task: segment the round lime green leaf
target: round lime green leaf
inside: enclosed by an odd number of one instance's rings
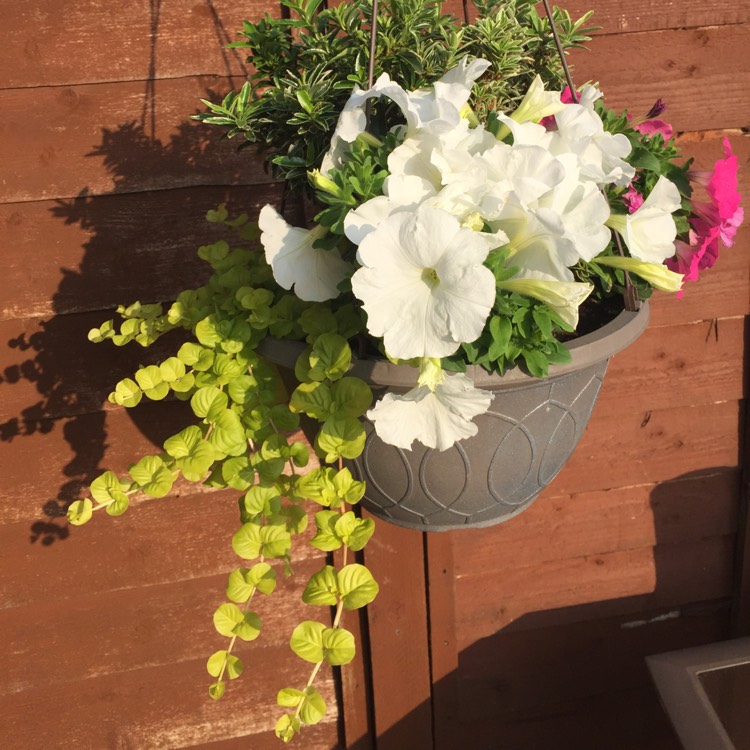
[[[355,639],[351,632],[343,628],[325,628],[321,636],[325,659],[330,665],[335,666],[343,665],[352,661],[356,653]]]
[[[280,498],[279,492],[273,487],[264,487],[259,485],[255,485],[248,490],[244,497],[244,507],[247,513],[251,515],[265,514],[269,508],[269,504],[274,500]]]
[[[291,714],[286,714],[278,719],[275,729],[275,735],[285,743],[289,743],[300,730],[300,720]]]
[[[228,598],[237,603],[242,603],[248,600],[255,589],[266,595],[270,594],[274,591],[276,584],[276,573],[268,563],[262,562],[255,565],[250,569],[240,567],[229,574],[227,589]]]
[[[84,524],[90,520],[93,514],[93,504],[91,499],[86,498],[81,500],[75,501],[70,505],[67,511],[67,519],[72,525],[79,526]]]
[[[326,710],[326,704],[319,692],[312,687],[305,688],[304,699],[299,716],[302,723],[309,725],[317,724],[325,716]]]
[[[228,403],[228,398],[226,394],[218,388],[211,386],[207,386],[198,389],[191,399],[191,407],[194,413],[198,416],[206,419],[210,422],[215,422],[226,410]]]
[[[213,618],[214,626],[218,633],[226,637],[231,637],[235,635],[235,629],[239,623],[243,621],[243,612],[234,604],[225,603],[219,606],[215,612]]]
[[[309,448],[306,443],[298,442],[293,442],[290,446],[290,457],[297,468],[304,468],[309,463],[310,453]]]
[[[220,452],[232,456],[240,456],[247,452],[248,446],[244,428],[239,416],[230,409],[225,409],[214,423],[214,429],[208,438],[209,442]]]
[[[227,485],[237,490],[242,491],[246,490],[253,484],[255,473],[247,456],[239,456],[228,459],[222,464],[222,476]]]
[[[300,419],[298,414],[292,412],[287,404],[276,404],[271,409],[270,417],[274,425],[278,430],[288,432],[296,430],[299,426]]]
[[[195,336],[202,345],[209,348],[213,348],[222,341],[222,336],[218,329],[219,322],[215,315],[210,315],[199,321],[195,326]]]
[[[301,383],[291,395],[289,407],[292,411],[304,413],[311,417],[320,421],[325,421],[332,413],[332,398],[330,389],[325,383],[314,381]]]
[[[305,693],[297,689],[291,688],[284,688],[279,691],[277,695],[277,704],[282,707],[291,708],[296,708],[302,701],[305,697]]]
[[[123,514],[127,509],[129,505],[129,498],[123,493],[118,491],[113,493],[113,498],[106,506],[105,510],[108,515],[113,516],[118,516]]]
[[[214,355],[213,351],[193,342],[187,342],[178,349],[177,357],[181,362],[197,371],[205,371],[209,369],[213,363]]]
[[[274,591],[276,584],[276,573],[269,564],[262,562],[253,566],[248,573],[246,580],[256,586],[257,590],[265,595],[269,595]]]
[[[303,602],[314,605],[335,605],[338,601],[338,588],[335,568],[327,564],[324,568],[311,576],[302,595]]]
[[[282,558],[288,554],[291,548],[291,536],[284,526],[278,525],[268,525],[261,528],[260,535],[262,542],[261,550],[264,557],[271,559]]]
[[[281,509],[281,516],[286,519],[286,527],[290,534],[299,534],[305,531],[308,525],[308,516],[306,510],[302,507],[295,505],[288,505]]]
[[[113,499],[113,493],[122,491],[121,482],[114,473],[110,471],[106,471],[95,479],[91,484],[90,489],[92,496],[98,503],[103,504]]]
[[[361,417],[370,407],[373,399],[372,388],[364,381],[355,377],[345,377],[333,384],[332,393],[332,403],[330,407],[331,413],[341,417]]]
[[[210,697],[214,700],[218,700],[222,698],[225,693],[226,683],[222,680],[223,681],[218,681],[210,685],[209,689],[209,693]]]
[[[143,393],[137,383],[130,378],[126,378],[117,383],[115,390],[111,395],[110,402],[129,408],[136,406],[141,401]]]
[[[335,525],[340,515],[338,511],[320,511],[315,514],[315,519],[317,528],[317,532],[314,537],[310,540],[310,544],[316,548],[325,551],[333,551],[342,547],[342,540],[335,534]]]
[[[209,674],[213,677],[219,677],[224,667],[228,654],[227,650],[220,650],[211,655],[207,661],[206,667]]]
[[[290,639],[290,646],[294,653],[302,659],[311,663],[317,663],[323,661],[325,656],[323,644],[323,634],[326,629],[325,625],[321,623],[312,621],[304,621],[295,628]]]
[[[144,493],[152,497],[162,497],[167,495],[171,489],[174,481],[174,476],[164,463],[163,459],[158,456],[146,456],[128,470],[130,475]]]
[[[350,471],[348,468],[342,468],[333,478],[333,482],[338,496],[345,502],[351,505],[358,503],[363,496],[366,488],[365,482],[354,480]]]
[[[250,560],[257,558],[260,554],[262,543],[260,535],[260,525],[253,523],[245,523],[240,528],[233,536],[231,542],[232,548],[239,557]]]
[[[230,399],[235,403],[242,405],[248,404],[257,400],[258,396],[257,390],[258,386],[256,379],[252,375],[244,374],[234,379],[227,384],[227,391]]]
[[[348,547],[354,551],[358,551],[364,548],[374,531],[375,526],[372,519],[357,519],[352,511],[348,511],[339,517],[335,523],[334,532]]]
[[[298,382],[307,382],[311,380],[310,373],[311,368],[309,358],[313,348],[308,346],[298,357],[296,361],[294,370],[296,378]]]
[[[190,455],[197,445],[199,445],[203,438],[203,434],[199,427],[195,425],[191,425],[168,439],[164,442],[163,446],[166,452],[175,459],[182,458]]]
[[[333,381],[338,380],[350,369],[352,352],[345,338],[333,333],[324,333],[315,340],[309,357],[310,369],[308,374],[310,379],[320,381],[327,379]]]
[[[139,369],[135,374],[135,379],[145,395],[152,400],[161,400],[168,394],[170,389],[168,383],[165,383],[158,366],[152,365]]]
[[[168,383],[176,381],[185,376],[186,372],[185,364],[178,357],[170,357],[159,365],[159,369],[162,379]]]
[[[195,387],[195,375],[191,372],[189,372],[180,378],[171,382],[170,381],[170,386],[176,394],[186,394]],[[187,396],[183,396],[183,400],[187,400]]]
[[[338,499],[335,485],[333,480],[337,471],[329,467],[322,468],[314,469],[303,476],[299,478],[295,486],[295,497],[302,499],[309,499],[319,504],[327,507],[335,504]]]
[[[369,570],[365,566],[358,564],[349,564],[337,573],[337,586],[345,609],[350,610],[358,609],[370,603],[377,595],[379,587]]]
[[[316,452],[324,458],[326,462],[333,463],[342,458],[354,458],[360,455],[364,447],[366,436],[363,426],[358,419],[351,417],[344,418],[331,418],[325,422],[315,441]]]

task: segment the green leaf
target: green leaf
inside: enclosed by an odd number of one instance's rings
[[[358,503],[364,495],[366,488],[365,482],[354,480],[349,469],[345,467],[337,472],[333,478],[333,481],[338,497],[348,504],[353,505]]]
[[[146,456],[129,469],[130,475],[144,493],[152,497],[162,497],[167,495],[171,489],[174,481],[174,476],[159,456]]]
[[[152,400],[161,400],[168,394],[170,389],[168,383],[164,382],[159,367],[152,365],[139,369],[135,374],[135,379],[145,395]]]
[[[332,398],[331,391],[325,383],[314,381],[301,383],[293,392],[290,399],[289,408],[295,412],[302,412],[319,421],[325,421],[332,413]]]
[[[75,501],[70,505],[67,511],[67,519],[72,525],[79,526],[84,524],[90,520],[93,514],[93,504],[90,498]]]
[[[312,470],[298,479],[294,488],[295,497],[302,499],[308,499],[327,507],[337,503],[339,499],[334,482],[335,470],[329,467],[325,467]]]
[[[164,448],[169,455],[176,459],[176,463],[188,481],[201,481],[215,460],[215,452],[209,442],[203,439],[202,432],[198,426],[191,425],[165,441]]]
[[[129,378],[125,378],[116,384],[115,391],[110,394],[109,401],[118,405],[130,408],[134,407],[141,401],[143,393],[137,383]]]
[[[334,529],[336,536],[344,542],[348,547],[354,551],[358,551],[364,548],[374,532],[375,528],[375,522],[371,519],[358,519],[351,510],[342,515],[335,523]]]
[[[345,610],[353,610],[365,606],[375,599],[379,590],[379,586],[366,566],[354,563],[346,566],[338,572],[337,577],[338,592],[342,599]]]
[[[311,576],[302,595],[303,602],[314,605],[335,605],[338,601],[338,594],[336,572],[332,566],[326,565],[324,568]]]
[[[294,653],[302,659],[311,663],[317,663],[323,661],[325,656],[325,652],[323,644],[323,634],[326,630],[326,626],[322,623],[311,621],[303,621],[293,631],[290,641],[290,646]]]
[[[352,661],[356,653],[355,639],[351,632],[343,628],[326,628],[321,635],[325,661],[334,666],[344,665]]]
[[[222,671],[231,679],[235,679],[240,676],[244,668],[244,666],[239,658],[231,654],[225,650],[221,650],[214,653],[207,661],[207,670],[210,675],[218,678]]]
[[[103,504],[123,495],[123,487],[121,482],[113,472],[107,471],[96,478],[92,483],[90,487],[91,495],[99,504]]]
[[[339,511],[320,511],[315,513],[315,520],[317,528],[317,532],[310,542],[313,547],[325,551],[333,551],[339,549],[342,545],[342,541],[336,533],[335,528],[336,522],[340,516]]]
[[[255,476],[254,470],[250,464],[249,458],[245,456],[240,456],[227,459],[222,466],[222,476],[227,485],[237,490],[243,491],[248,489],[253,483]]]
[[[196,415],[205,419],[210,422],[214,422],[218,420],[221,415],[224,414],[228,405],[228,398],[226,394],[218,388],[211,386],[207,386],[198,389],[191,399],[191,408]]]
[[[291,537],[286,528],[280,525],[261,526],[255,523],[249,522],[242,525],[232,538],[232,547],[236,554],[244,559],[254,559],[261,555],[267,558],[278,558],[283,557],[288,553],[291,546]]]
[[[214,423],[214,428],[208,439],[210,444],[223,453],[232,456],[239,456],[247,452],[248,446],[244,428],[239,416],[232,410],[226,409]]]
[[[321,381],[327,379],[333,381],[340,379],[348,370],[351,364],[352,353],[347,341],[336,333],[324,333],[315,340],[309,357],[310,367],[309,376],[312,380]]]
[[[332,402],[329,407],[331,414],[341,417],[360,417],[370,408],[373,399],[372,388],[364,381],[355,377],[344,377],[334,384],[331,392]],[[325,415],[317,418],[323,420],[328,417]]]
[[[340,458],[354,458],[360,455],[364,447],[366,436],[363,426],[358,419],[351,417],[344,418],[331,418],[325,422],[315,441],[316,452],[328,463],[335,463]]]
[[[275,735],[285,743],[289,743],[300,730],[300,720],[291,714],[284,714],[277,722],[275,729]]]
[[[177,358],[185,364],[197,371],[205,371],[211,368],[215,355],[213,351],[193,342],[187,342],[180,347],[177,354]]]
[[[302,701],[305,697],[305,692],[292,688],[284,688],[279,691],[277,695],[277,704],[282,707],[291,708],[296,708]]]
[[[250,612],[243,613],[235,604],[226,603],[219,606],[213,616],[214,627],[220,634],[230,638],[236,636],[245,641],[255,640],[259,636],[261,628],[261,622],[257,614]]]
[[[260,562],[249,569],[245,568],[238,568],[230,573],[227,588],[227,597],[237,603],[242,603],[248,600],[254,589],[266,595],[272,594],[276,585],[276,573],[268,563]]]
[[[209,687],[209,696],[214,700],[218,700],[222,698],[225,693],[226,683],[222,680],[211,684]]]
[[[270,503],[275,500],[280,499],[280,495],[275,487],[267,487],[256,485],[248,490],[244,497],[243,501],[246,512],[251,515],[265,514],[268,515]]]
[[[290,446],[290,457],[296,467],[303,468],[309,463],[310,453],[308,446],[302,442],[293,442]]]
[[[317,724],[325,716],[326,710],[326,704],[324,700],[317,690],[310,686],[305,689],[304,696],[304,701],[299,715],[302,723],[309,725]]]
[[[105,510],[106,513],[111,516],[119,516],[126,512],[129,505],[129,499],[126,495],[122,494],[122,496],[117,497],[107,504]]]
[[[185,365],[181,360],[176,357],[170,357],[159,365],[160,374],[162,379],[168,383],[171,383],[180,379],[185,376],[186,372]]]

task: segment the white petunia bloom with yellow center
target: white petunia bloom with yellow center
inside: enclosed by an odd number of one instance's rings
[[[455,442],[474,436],[479,429],[471,420],[475,417],[486,412],[493,398],[492,393],[475,387],[470,378],[463,374],[445,375],[439,368],[439,363],[428,363],[426,374],[424,364],[417,386],[404,395],[386,394],[366,415],[374,423],[377,434],[384,442],[409,451],[415,440],[430,448],[442,451],[451,447]]]
[[[481,333],[496,297],[494,275],[483,264],[490,250],[505,244],[505,236],[477,232],[463,227],[455,217],[445,211],[421,205],[415,213],[398,212],[390,215],[362,239],[357,256],[362,266],[352,277],[352,288],[367,314],[367,329],[374,336],[383,337],[385,348],[391,357],[402,359],[448,356],[456,351],[461,343],[474,341]]]

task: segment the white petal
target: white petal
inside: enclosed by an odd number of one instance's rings
[[[261,230],[261,242],[265,250],[266,259],[271,267],[276,280],[283,289],[291,289],[294,284],[295,294],[304,301],[325,301],[339,296],[338,284],[351,274],[353,268],[351,264],[343,260],[337,250],[327,250],[312,247],[314,242],[326,233],[322,226],[311,230],[294,227],[288,224],[272,206],[266,204],[261,211],[259,217],[259,226]]]
[[[463,374],[450,375],[432,391],[426,386],[420,386],[401,396],[387,394],[367,415],[374,423],[377,434],[385,442],[404,449],[410,449],[414,439],[428,447],[442,451],[451,447],[455,442],[477,434],[477,426],[471,421],[474,417],[487,411],[493,397],[490,392],[475,388],[471,380]]]

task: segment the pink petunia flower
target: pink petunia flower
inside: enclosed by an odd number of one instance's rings
[[[548,131],[553,131],[557,130],[557,124],[554,115],[548,115],[540,120],[539,123]],[[561,94],[561,102],[564,104],[570,104],[574,102],[570,87],[566,85]]]
[[[634,129],[639,132],[646,135],[653,136],[657,134],[661,134],[666,142],[673,137],[674,132],[672,125],[662,120],[656,119],[651,120],[647,120],[639,124],[634,125]]]
[[[626,192],[621,196],[630,214],[634,212],[643,204],[644,200],[643,196],[634,188],[632,184],[631,184]]]
[[[717,227],[711,227],[704,223],[697,223],[698,227],[689,231],[689,243],[679,240],[675,242],[675,256],[665,261],[666,266],[672,271],[683,274],[685,281],[697,281],[700,271],[713,265],[718,255],[718,245],[719,231]],[[682,297],[683,291],[677,293],[678,298]]]

